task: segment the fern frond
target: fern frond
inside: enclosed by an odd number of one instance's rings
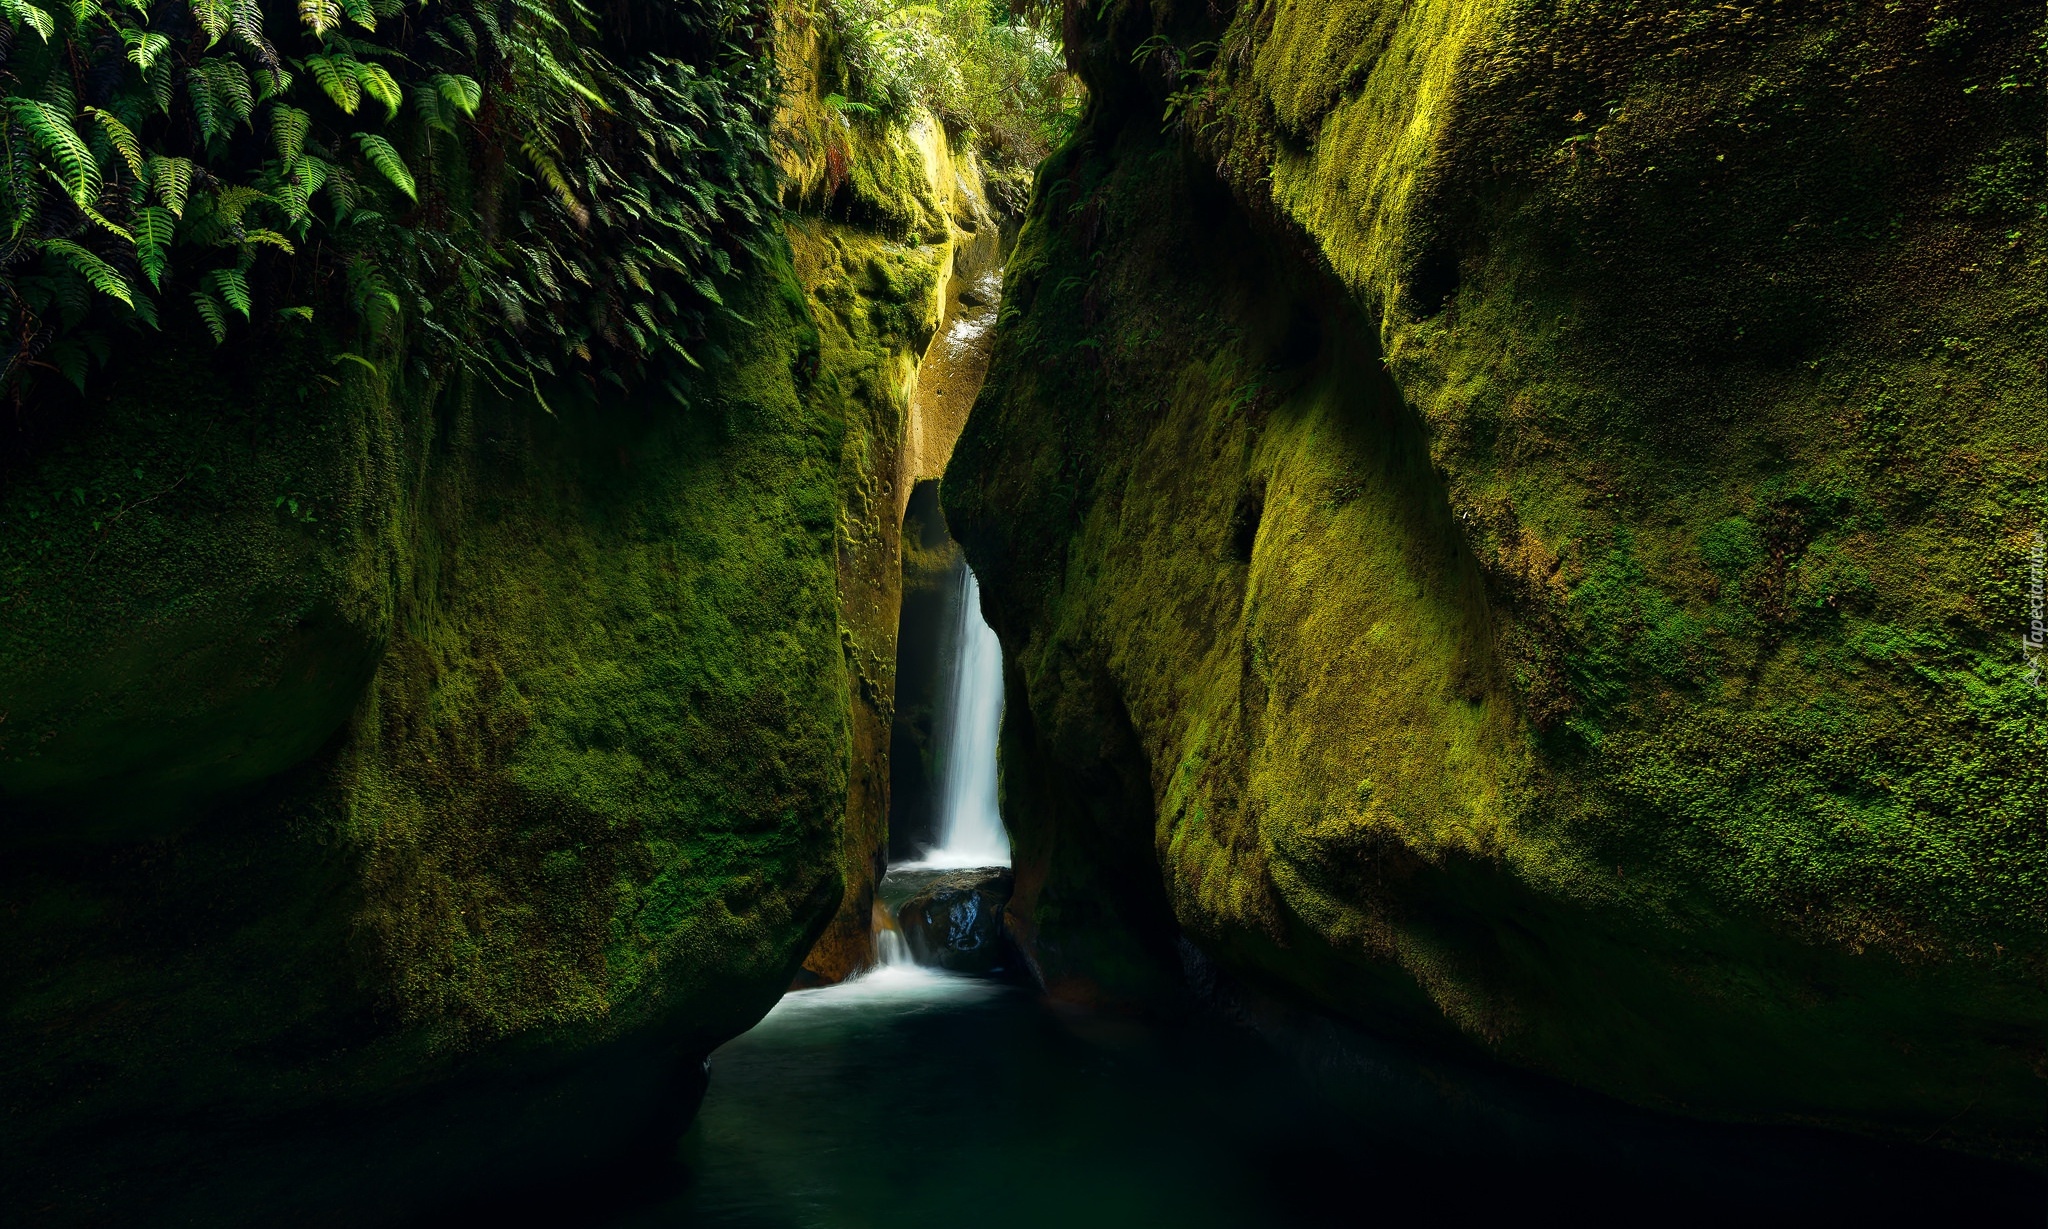
[[[575,219],[580,227],[587,227],[590,219],[589,211],[578,199],[566,178],[548,154],[531,142],[522,142],[520,148],[543,181],[557,196],[563,206]]]
[[[89,106],[84,110],[100,124],[117,151],[137,178],[142,177],[144,166],[141,145],[134,133],[116,117],[100,108]]]
[[[481,101],[482,88],[476,80],[465,75],[443,73],[434,75],[430,81],[437,93],[466,117],[473,118]]]
[[[364,93],[384,104],[387,109],[387,120],[395,118],[400,108],[403,96],[398,84],[388,71],[380,65],[353,60],[351,67]]]
[[[246,276],[240,269],[222,267],[214,270],[207,275],[206,282],[227,305],[242,314],[246,320],[250,318],[252,302]]]
[[[364,155],[371,164],[410,199],[417,201],[417,193],[412,175],[396,149],[385,139],[374,134],[358,133],[357,137]]]
[[[150,98],[156,105],[159,112],[169,116],[174,90],[174,86],[168,61],[159,60],[148,70],[144,72],[145,83],[150,92]]]
[[[254,101],[246,69],[239,63],[225,58],[209,58],[193,67],[188,76],[188,90],[201,131],[202,139],[210,143],[216,136],[226,134],[236,123],[247,121],[252,113]]]
[[[346,58],[315,55],[306,57],[305,63],[317,83],[344,114],[353,115],[360,103],[361,87],[352,66],[354,61]]]
[[[134,239],[138,247],[152,247],[167,248],[171,246],[175,232],[175,218],[171,211],[161,206],[145,206],[137,210],[134,219]]]
[[[169,47],[169,40],[165,35],[132,28],[121,28],[121,35],[127,46],[126,58],[146,73],[156,61]]]
[[[249,49],[259,64],[265,69],[275,71],[280,67],[280,60],[274,47],[265,36],[262,13],[259,0],[229,0],[232,4],[231,26],[239,38]]]
[[[44,244],[45,250],[59,254],[96,290],[133,307],[133,298],[125,279],[101,258],[77,243],[66,240],[51,240]]]
[[[161,276],[168,263],[167,253],[175,235],[175,220],[170,211],[160,206],[146,206],[137,210],[133,220],[138,262],[153,287],[161,288]]]
[[[266,67],[260,77],[256,101],[259,105],[271,99],[288,96],[295,79],[294,74],[289,70],[284,68],[281,62],[273,67]]]
[[[225,310],[219,302],[211,295],[202,290],[193,290],[190,297],[198,313],[207,325],[216,343],[220,344],[224,342],[228,331],[228,323]]]
[[[451,13],[443,18],[442,24],[446,28],[452,30],[470,56],[475,59],[479,53],[478,39],[472,24],[461,15]]]
[[[334,0],[298,0],[298,10],[302,23],[317,36],[323,36],[341,23],[341,10]]]
[[[250,206],[270,200],[266,194],[250,186],[230,184],[219,188],[212,196],[213,211],[228,228],[238,227]]]
[[[280,160],[289,167],[300,158],[310,123],[310,116],[304,111],[279,102],[271,108],[271,132]]]
[[[254,102],[246,69],[238,62],[231,60],[209,60],[204,65],[219,84],[219,96],[225,104],[233,122],[249,122],[252,113]]]
[[[146,246],[138,248],[137,257],[138,263],[153,288],[161,289],[163,274],[169,265],[164,248]]]
[[[147,161],[150,182],[163,204],[176,217],[182,217],[193,179],[194,169],[192,162],[182,157],[166,156],[154,156]]]
[[[415,83],[408,87],[414,109],[429,127],[452,134],[455,130],[449,114],[450,109],[440,94],[429,83]]]
[[[90,220],[104,229],[132,244],[135,242],[134,237],[129,231],[106,218],[90,203],[79,203],[78,207]]]
[[[208,48],[218,43],[228,30],[232,16],[233,0],[191,0],[190,6],[194,19],[209,37]]]
[[[376,16],[369,0],[340,0],[341,7],[350,19],[363,28],[374,32],[376,25]]]
[[[244,244],[259,244],[276,247],[288,255],[295,253],[295,248],[285,236],[273,230],[260,228],[246,231],[243,236]]]
[[[54,162],[58,180],[74,202],[82,205],[96,198],[102,185],[100,171],[85,142],[73,128],[69,114],[50,103],[26,99],[15,99],[12,105],[15,115],[32,138]]]
[[[319,158],[308,156],[300,159],[292,168],[292,175],[301,184],[308,195],[318,191],[334,169],[331,164]]]
[[[24,0],[7,0],[3,8],[12,20],[28,26],[38,34],[47,45],[55,31],[55,22],[48,13]]]

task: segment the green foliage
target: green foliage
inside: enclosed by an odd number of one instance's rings
[[[301,0],[292,19],[247,0],[79,8],[59,21],[20,0],[7,0],[14,50],[0,66],[6,108],[0,128],[0,320],[12,347],[0,376],[0,396],[21,412],[55,395],[44,375],[70,375],[116,331],[155,327],[158,294],[187,303],[217,341],[322,322],[333,348],[467,364],[503,390],[529,393],[570,364],[621,386],[689,367],[688,345],[724,307],[717,287],[776,213],[767,132],[775,96],[764,11],[752,0],[702,0],[664,11],[629,37],[574,0],[405,6],[397,0]]]
[[[1067,71],[1061,47],[1057,11],[1037,7],[1018,14],[993,0],[938,0],[934,3],[898,3],[893,0],[836,0],[831,10],[845,69],[846,94],[828,97],[827,103],[844,112],[889,119],[921,104],[955,128],[972,131],[992,164],[987,179],[1005,205],[1020,212],[1029,188],[1028,171],[1071,135],[1080,117],[1083,93],[1079,80]]]

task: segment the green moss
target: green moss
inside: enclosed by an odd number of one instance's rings
[[[171,421],[152,382],[112,394],[91,438],[14,478],[11,509],[73,486],[114,485],[151,449],[204,476],[108,525],[97,554],[79,528],[13,543],[8,685],[31,770],[11,770],[8,803],[6,1048],[13,1073],[6,1146],[34,1188],[131,1202],[270,1188],[281,1209],[326,1189],[311,1121],[424,1091],[357,1142],[365,1164],[425,1191],[476,1180],[554,1136],[519,1113],[490,1111],[491,1087],[546,1087],[566,1106],[612,1097],[615,1121],[562,1120],[613,1143],[645,1127],[652,1103],[594,1073],[630,1053],[646,1095],[771,1005],[837,901],[850,734],[835,568],[845,425],[804,385],[818,335],[785,253],[744,281],[733,304],[753,324],[713,338],[704,374],[684,390],[627,400],[552,390],[553,415],[460,389],[352,386],[338,396],[317,391],[257,432]],[[477,1151],[457,1172],[423,1175],[397,1144],[437,1121],[456,1124]],[[220,1132],[242,1121],[272,1122],[300,1151],[272,1157]],[[286,475],[311,524],[272,502]],[[144,814],[130,802],[141,789],[177,796]],[[342,633],[277,636],[308,621]],[[94,759],[132,736],[142,750]]]
[[[1013,740],[1035,786],[1013,813],[1071,843],[1078,820],[1048,816],[1113,765],[1145,787],[1093,821],[1116,833],[1146,830],[1178,923],[1229,958],[1381,1024],[1451,1028],[1497,1054],[1629,1097],[1709,1114],[1815,1120],[2014,1153],[2038,1148],[2037,1077],[2042,862],[2024,818],[2045,808],[2033,769],[2045,712],[2011,644],[2048,448],[2028,356],[2043,348],[2040,220],[1968,206],[2011,142],[2038,129],[2039,101],[1982,86],[2022,60],[2031,20],[2007,12],[1967,25],[1971,62],[1921,56],[1934,6],[1736,8],[1366,1],[1243,7],[1221,31],[1193,11],[1112,6],[1081,17],[1074,52],[1102,104],[1083,139],[1049,163],[1010,273],[996,369],[947,480],[947,501],[1027,688],[1034,738]],[[1130,55],[1150,35],[1220,46],[1192,86]],[[1052,853],[1038,899],[1057,901],[1088,878]]]

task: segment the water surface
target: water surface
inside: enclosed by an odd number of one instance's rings
[[[1653,1224],[2039,1224],[2044,1189],[2031,1175],[1930,1150],[1881,1146],[1818,1133],[1714,1127],[1668,1119],[1510,1074],[1422,1057],[1309,1016],[1262,1035],[1212,1012],[1169,1026],[1056,1006],[1025,989],[913,967],[889,967],[848,985],[791,994],[756,1028],[715,1054],[710,1091],[684,1149],[689,1172],[680,1191],[624,1221],[634,1226],[779,1227],[952,1226],[1277,1226],[1511,1223]]]

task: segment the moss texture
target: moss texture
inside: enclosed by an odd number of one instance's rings
[[[1093,909],[1157,950],[1156,894],[1178,924],[1232,961],[1383,1026],[1457,1035],[1506,1058],[1632,1099],[1714,1116],[1803,1120],[2040,1158],[2044,701],[2020,662],[2026,552],[2044,516],[2043,301],[2038,15],[2019,6],[1522,4],[1353,4],[1111,5],[1069,15],[1069,44],[1098,101],[1082,140],[1047,166],[1010,272],[995,368],[947,479],[946,500],[1018,674],[1004,775],[1019,848],[1019,919],[1066,951],[1113,942],[1078,913]]]
[[[801,216],[727,295],[736,319],[700,351],[704,372],[681,387],[624,398],[575,385],[548,389],[549,413],[434,380],[422,365],[217,360],[188,336],[115,364],[96,419],[10,473],[0,499],[0,794],[4,792],[8,1201],[52,1222],[274,1220],[374,1222],[639,1154],[688,1119],[704,1053],[758,1019],[812,951],[837,977],[866,962],[868,902],[886,833],[901,454],[915,359],[934,330],[951,244]],[[910,193],[882,153],[874,216],[938,206],[923,162]],[[872,141],[925,159],[933,133],[897,130]],[[833,946],[833,920],[857,907],[858,929]]]
[[[874,962],[870,929],[874,890],[885,864],[889,805],[889,732],[893,715],[897,620],[901,597],[899,494],[909,391],[918,355],[938,324],[936,291],[950,252],[944,245],[906,245],[845,224],[811,221],[792,231],[792,238],[819,329],[821,374],[815,396],[846,424],[836,554],[842,642],[852,691],[851,785],[838,855],[844,886],[839,910],[804,962],[809,974],[838,981]]]
[[[110,397],[90,439],[11,481],[14,598],[7,611],[8,817],[10,1153],[55,1172],[71,1154],[117,1168],[157,1130],[168,1164],[250,1118],[371,1103],[488,1062],[550,1070],[583,1053],[636,1045],[682,1067],[766,1010],[839,895],[835,854],[846,792],[847,699],[833,567],[844,426],[804,389],[810,314],[787,262],[765,267],[741,296],[756,330],[723,338],[722,362],[688,394],[600,404],[560,392],[556,417],[443,388],[388,389],[360,374],[338,391],[195,392],[168,433],[163,402],[144,366]],[[135,472],[202,475],[92,533],[92,492],[128,484]],[[148,1124],[89,1147],[115,1117]],[[98,748],[141,741],[143,753],[97,761]],[[129,1175],[137,1199],[153,1197],[147,1173]]]

